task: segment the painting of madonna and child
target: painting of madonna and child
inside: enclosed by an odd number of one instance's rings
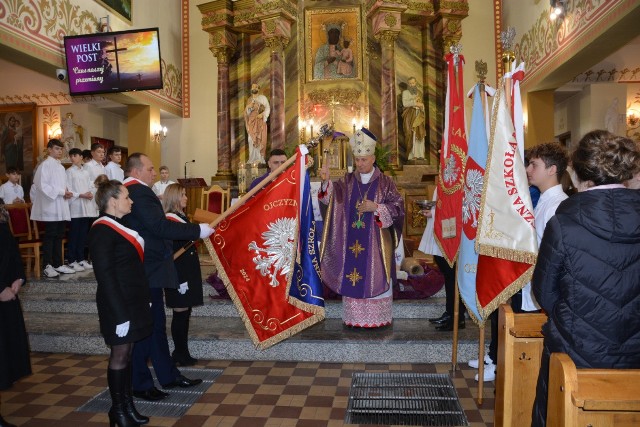
[[[307,80],[357,79],[361,78],[360,43],[361,34],[359,9],[355,7],[347,7],[345,8],[306,10],[306,34],[305,39],[307,47],[307,56],[306,60],[307,68]]]

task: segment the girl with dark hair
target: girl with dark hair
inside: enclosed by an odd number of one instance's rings
[[[89,235],[89,248],[98,285],[96,295],[100,328],[106,344],[111,346],[107,376],[112,403],[109,415],[110,426],[130,427],[148,423],[150,419],[139,414],[133,404],[131,381],[131,352],[134,344],[152,333],[152,320],[149,305],[150,298],[148,286],[143,265],[144,249],[144,241],[139,234],[123,225],[122,217],[131,211],[132,202],[129,197],[127,188],[118,181],[112,180],[96,179],[96,201],[101,215],[92,225]]]

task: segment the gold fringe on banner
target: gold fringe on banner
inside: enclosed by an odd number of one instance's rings
[[[493,246],[491,245],[481,244],[479,254],[516,262],[531,264],[535,264],[537,260],[537,254],[535,253],[525,251]]]
[[[485,318],[486,318],[502,304],[507,302],[514,294],[523,288],[526,284],[530,282],[535,265],[531,265],[518,279],[508,286],[504,288],[502,292],[495,297],[486,307],[481,307],[479,303],[477,308],[480,314]]]

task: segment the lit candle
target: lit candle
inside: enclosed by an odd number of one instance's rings
[[[313,129],[314,121],[312,120],[310,120],[310,136],[312,139],[314,135],[313,134]]]
[[[353,131],[354,136],[356,132],[356,120],[355,117],[352,121]]]
[[[257,162],[253,162],[251,165],[251,179],[252,181],[256,178],[258,177],[258,166]]]
[[[306,141],[306,123],[303,119],[302,121],[300,121],[301,139],[302,143]]]
[[[239,165],[238,174],[238,190],[240,195],[243,195],[246,191],[246,168],[245,164],[242,160]]]

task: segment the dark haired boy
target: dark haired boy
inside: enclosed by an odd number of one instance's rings
[[[62,253],[62,240],[64,236],[66,221],[70,221],[70,214],[68,200],[74,195],[67,190],[65,167],[59,162],[63,154],[64,145],[59,139],[50,139],[47,145],[48,156],[38,167],[35,174],[33,185],[36,189],[36,196],[32,206],[31,219],[45,223],[45,233],[43,237],[43,259],[45,267],[44,271],[45,277],[55,277],[62,273],[68,274],[76,271],[63,264]]]
[[[68,253],[69,267],[78,272],[93,269],[92,265],[84,258],[84,249],[86,245],[88,231],[94,218],[98,216],[98,209],[93,201],[94,195],[91,190],[93,187],[88,171],[83,168],[82,150],[73,147],[69,152],[69,157],[73,165],[66,170],[67,184],[67,188],[73,193],[73,197],[69,201],[69,205],[71,220],[68,239]]]
[[[24,191],[22,187],[19,182],[20,180],[20,171],[15,167],[9,167],[7,170],[6,175],[9,180],[0,186],[0,198],[4,199],[6,204],[19,203],[24,203]]]
[[[122,157],[121,148],[116,146],[108,148],[107,155],[109,159],[109,163],[105,167],[105,172],[109,179],[113,180],[124,181],[124,172],[120,165]]]
[[[254,179],[250,185],[249,190],[253,189],[256,186],[270,174],[287,161],[287,157],[285,151],[281,149],[274,149],[270,151],[267,162],[269,169],[266,173],[261,176]]]

